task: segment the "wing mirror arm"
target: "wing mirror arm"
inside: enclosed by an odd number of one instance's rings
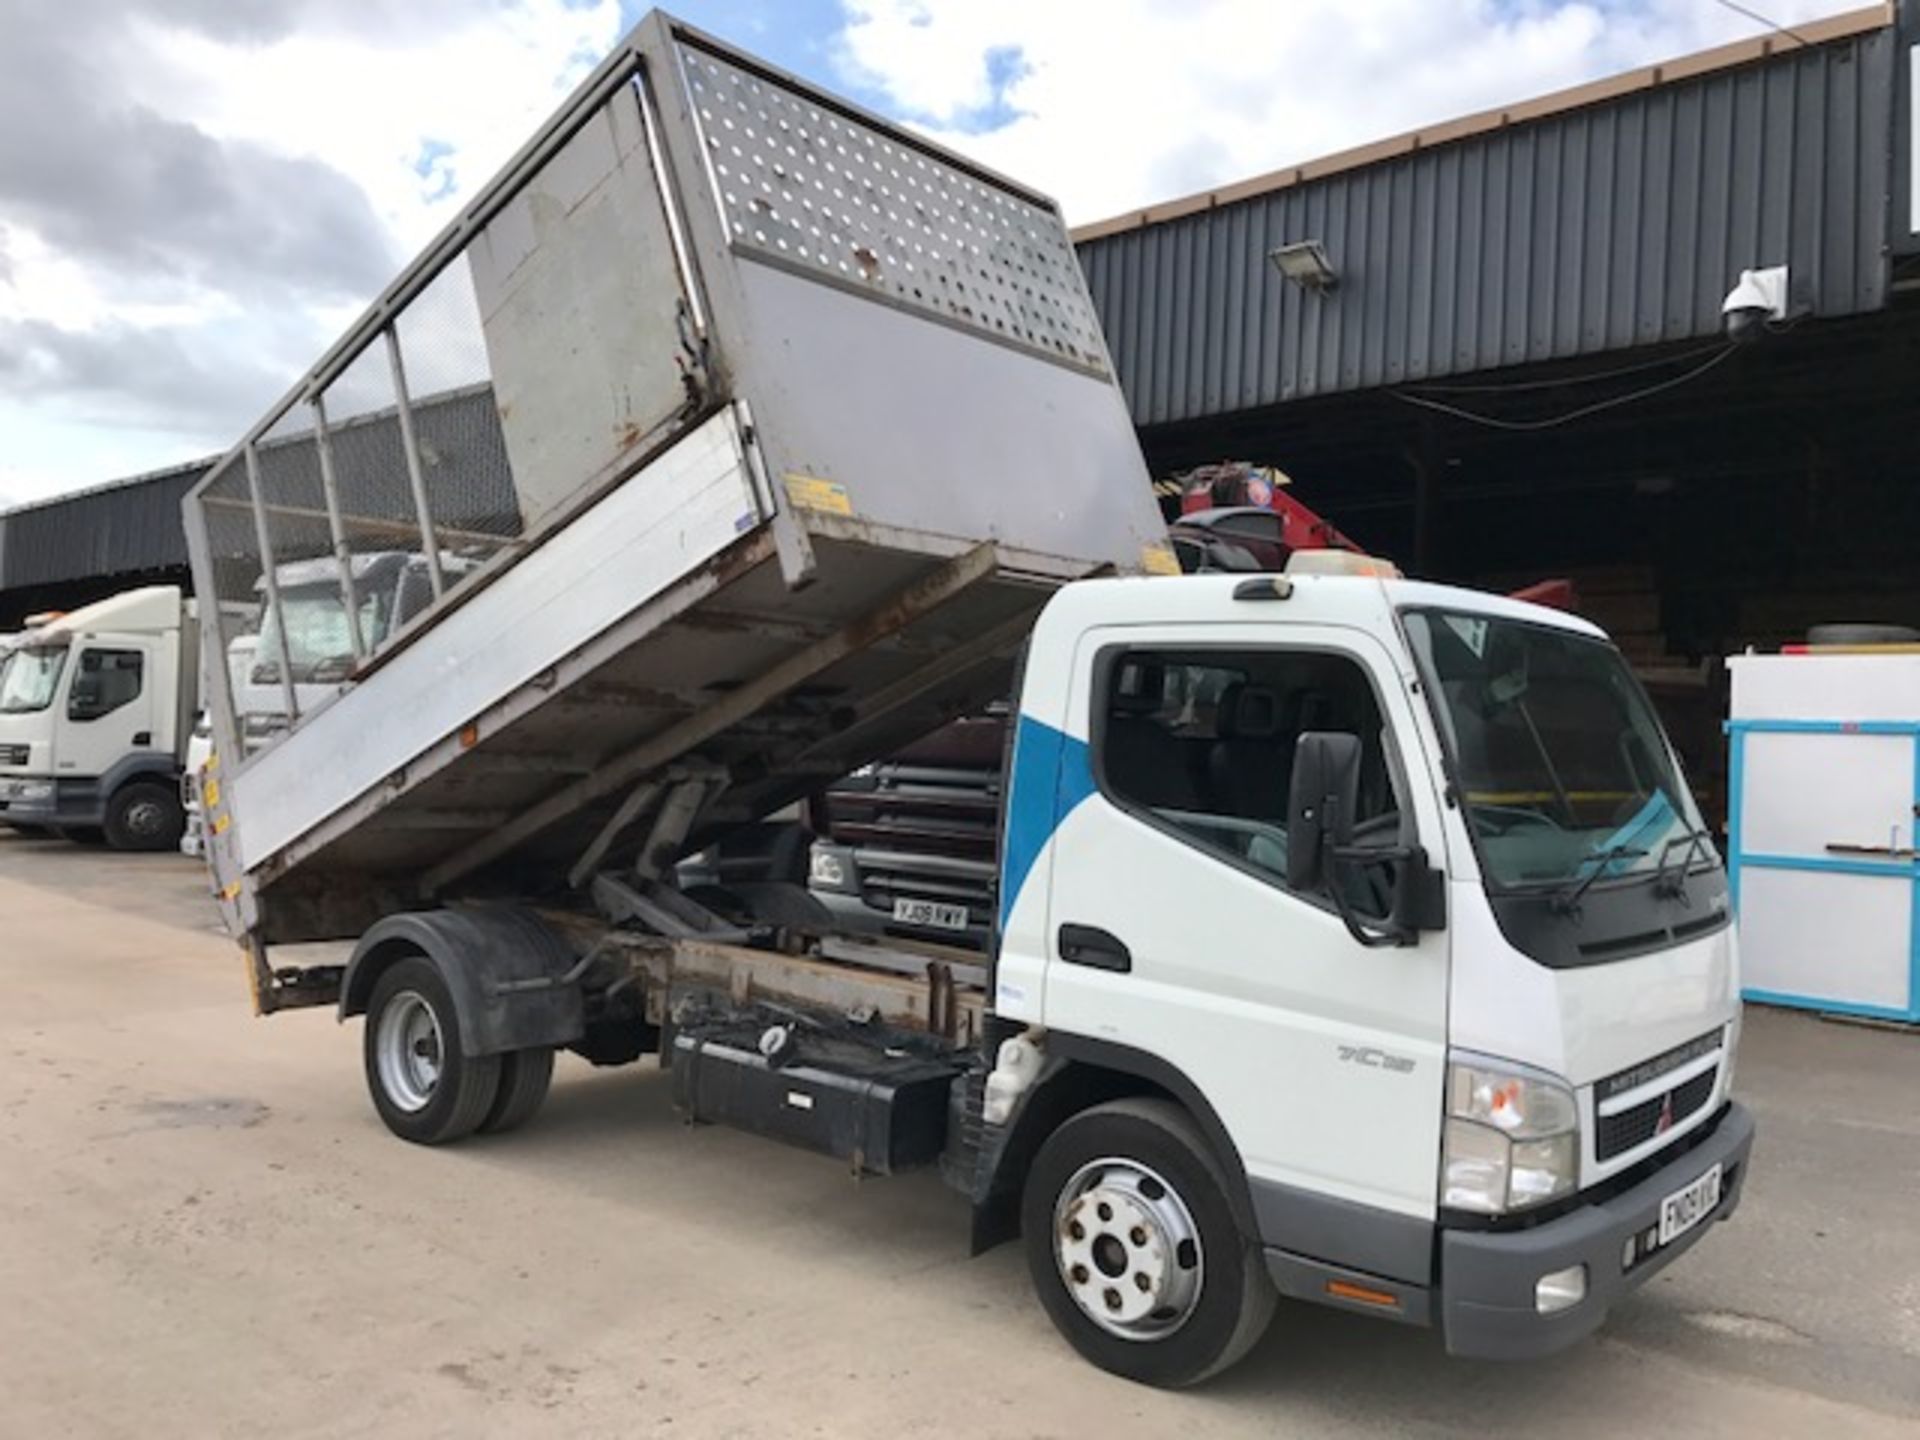
[[[1421,930],[1444,927],[1444,886],[1420,845],[1379,848],[1352,845],[1353,819],[1357,806],[1361,749],[1358,737],[1349,733],[1308,731],[1298,736],[1289,799],[1288,884],[1299,893],[1324,888],[1352,939],[1370,949],[1414,944]],[[1353,909],[1338,879],[1347,866],[1382,863],[1393,866],[1392,911],[1384,928],[1369,927]]]

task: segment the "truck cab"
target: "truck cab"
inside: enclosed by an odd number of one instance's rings
[[[271,588],[263,575],[255,586],[261,617],[257,632],[228,642],[228,667],[235,673],[234,694],[250,749],[286,731],[289,702],[302,715],[323,703],[351,681],[359,659],[378,650],[432,603],[433,589],[426,558],[420,553],[382,551],[354,554],[344,575],[340,561],[329,556],[278,565]],[[441,570],[448,577],[464,576],[478,567],[475,561],[453,554],[441,555]]]
[[[85,839],[101,838],[122,849],[171,849],[178,843],[184,819],[178,796],[181,754],[194,698],[182,682],[191,629],[179,589],[163,586],[135,590],[74,611],[20,637],[0,677],[0,819],[19,826],[57,829]]]
[[[985,1121],[1017,1129],[1034,1063],[1143,1075],[1190,1111],[1279,1292],[1439,1328],[1455,1353],[1517,1357],[1557,1348],[1598,1326],[1612,1300],[1646,1279],[1736,1205],[1753,1126],[1729,1095],[1739,1034],[1739,980],[1725,875],[1647,698],[1602,632],[1567,613],[1447,587],[1378,577],[1292,575],[1091,582],[1066,588],[1041,615],[1028,652],[1010,783],[994,1010],[1023,1026],[989,1082]],[[1191,1239],[1198,1264],[1207,1205],[1106,1137],[1108,1152],[1028,1206],[1025,1228],[1060,1253],[1034,1271],[1057,1322],[1093,1359],[1136,1363],[1201,1313],[1205,1289],[1165,1255]],[[1152,1220],[1121,1233],[1090,1267],[1059,1220],[1091,1197],[1108,1212]]]

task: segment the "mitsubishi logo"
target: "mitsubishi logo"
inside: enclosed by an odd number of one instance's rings
[[[1655,1136],[1665,1134],[1671,1129],[1674,1121],[1672,1092],[1670,1092],[1663,1098],[1660,1112],[1656,1124],[1654,1132]]]

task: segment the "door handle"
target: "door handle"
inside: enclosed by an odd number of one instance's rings
[[[1094,927],[1063,923],[1058,933],[1058,954],[1064,962],[1120,973],[1129,973],[1131,969],[1131,955],[1125,944],[1107,931]]]

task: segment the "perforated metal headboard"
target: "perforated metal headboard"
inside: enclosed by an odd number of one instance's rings
[[[1102,375],[1107,373],[1098,321],[1058,213],[875,128],[822,101],[683,39],[678,50],[702,145],[711,166],[722,219],[735,249]]]

